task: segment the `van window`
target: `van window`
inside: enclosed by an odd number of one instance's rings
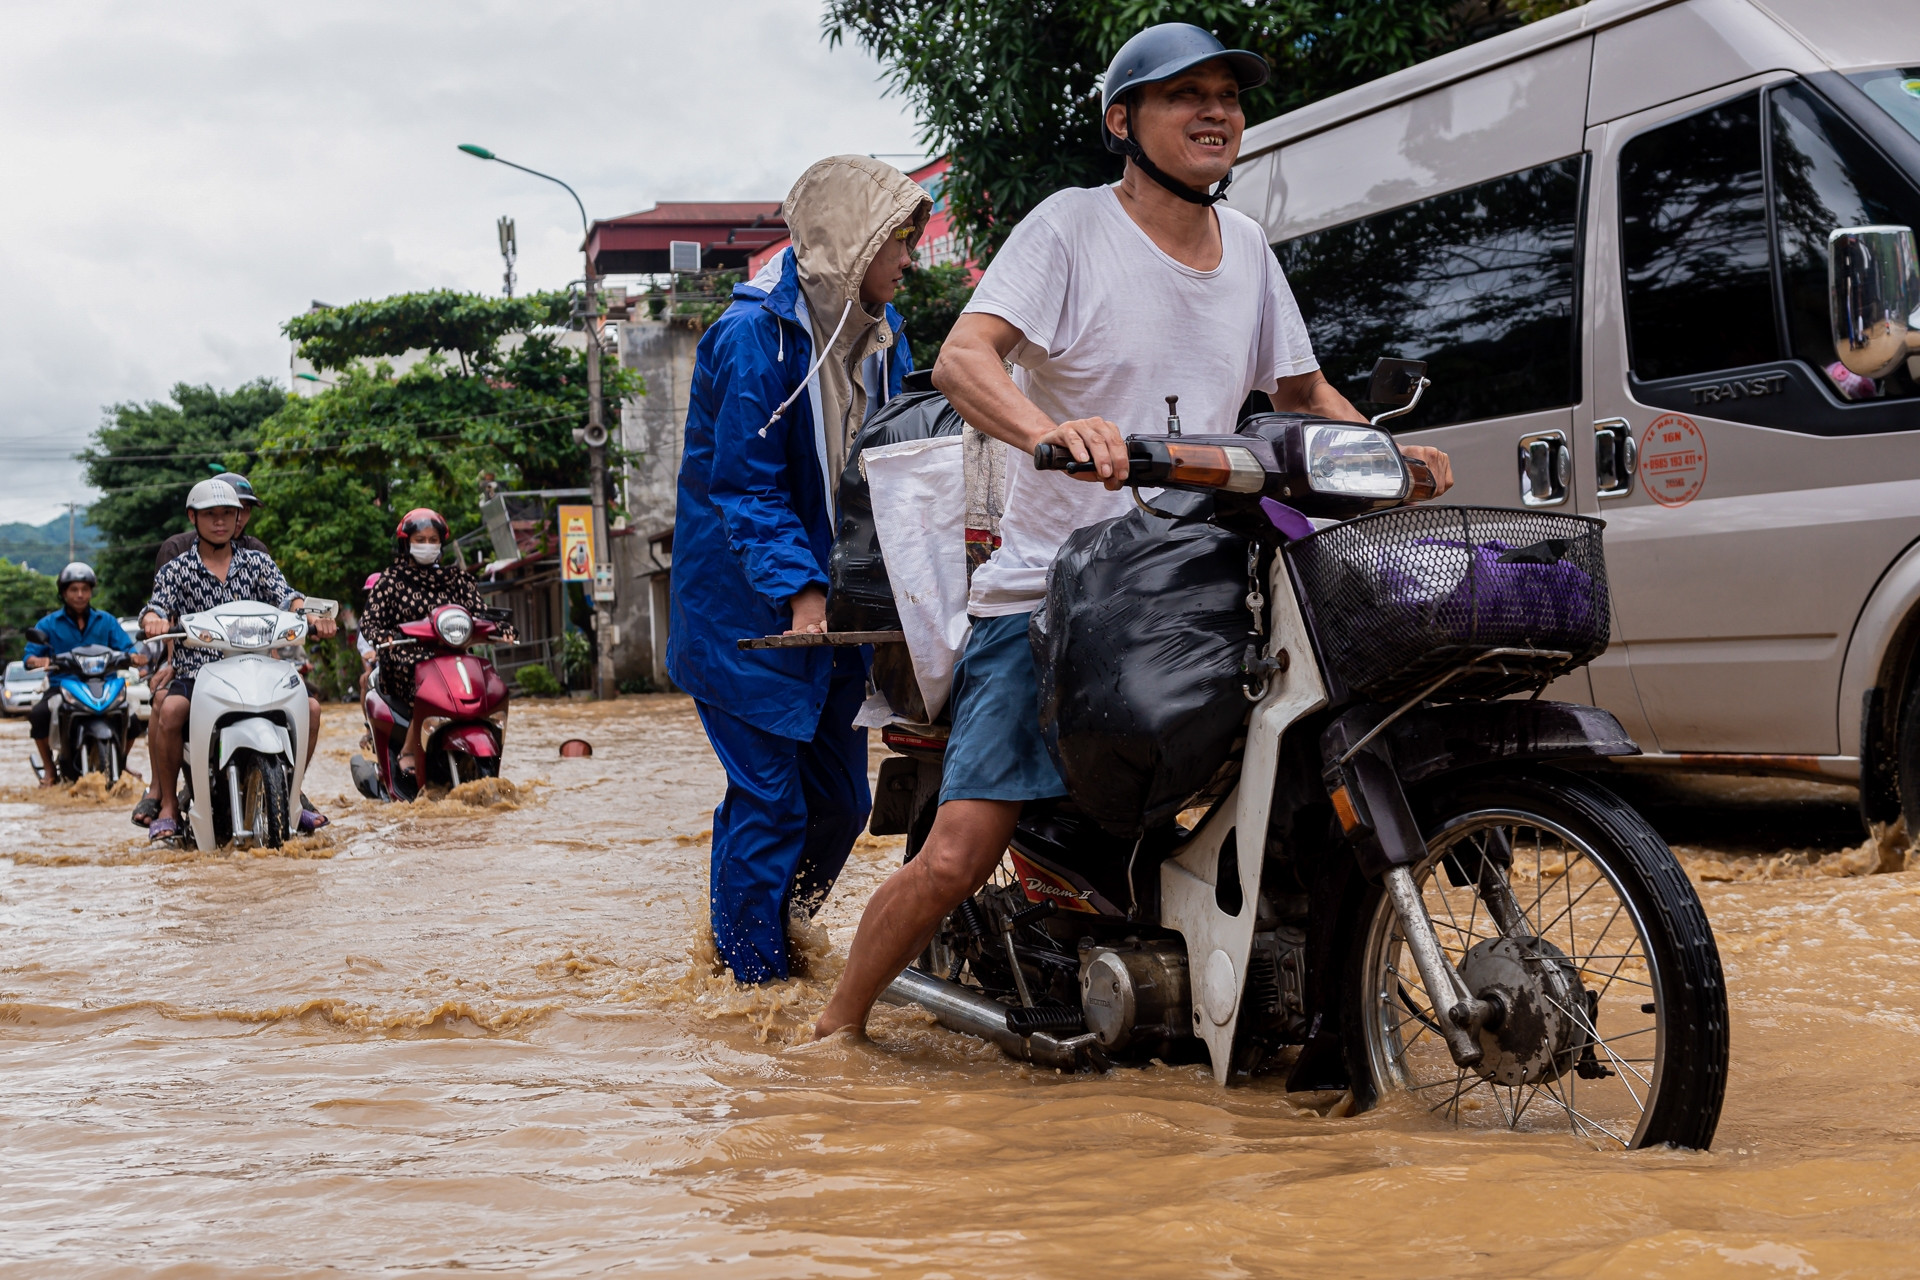
[[[1913,397],[1920,389],[1905,368],[1875,382],[1849,374],[1835,359],[1830,330],[1827,246],[1829,233],[1839,227],[1892,224],[1920,228],[1920,198],[1890,163],[1818,96],[1802,85],[1793,85],[1770,92],[1772,172],[1782,274],[1792,355],[1824,372],[1842,399],[1859,400]]]
[[[1656,380],[1756,364],[1777,358],[1777,339],[1771,287],[1757,92],[1669,123],[1630,139],[1621,150],[1619,182],[1631,371],[1640,380]]]
[[[1849,77],[1875,102],[1885,110],[1909,133],[1920,140],[1920,68],[1909,67],[1854,74]]]
[[[1433,385],[1417,411],[1393,425],[1410,430],[1571,405],[1580,398],[1575,346],[1574,296],[1584,157],[1575,156],[1278,244],[1274,250],[1297,298],[1325,375],[1358,403],[1372,365],[1381,356],[1426,360]]]

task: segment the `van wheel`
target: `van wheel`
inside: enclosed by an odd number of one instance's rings
[[[1894,771],[1900,810],[1905,817],[1909,839],[1920,836],[1920,669],[1909,676],[1909,685],[1896,729]]]

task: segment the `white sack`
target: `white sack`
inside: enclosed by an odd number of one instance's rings
[[[969,633],[965,552],[966,497],[961,435],[902,442],[862,451],[859,462],[868,480],[878,539],[919,688],[930,718],[939,716],[950,691],[955,666]]]

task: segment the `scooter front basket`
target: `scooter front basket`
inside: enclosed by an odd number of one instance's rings
[[[1539,686],[1592,660],[1606,648],[1611,618],[1600,520],[1580,516],[1499,508],[1414,506],[1380,512],[1329,527],[1290,544],[1286,552],[1308,604],[1323,663],[1354,693],[1381,702],[1408,696],[1452,673],[1440,690],[1445,696],[1493,698]]]

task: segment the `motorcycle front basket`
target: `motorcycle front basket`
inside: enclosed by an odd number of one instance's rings
[[[1414,506],[1380,512],[1326,528],[1288,545],[1287,554],[1307,603],[1323,663],[1354,693],[1378,702],[1409,696],[1446,676],[1435,696],[1495,698],[1541,685],[1598,657],[1606,648],[1611,623],[1601,521],[1581,516],[1499,508]]]

